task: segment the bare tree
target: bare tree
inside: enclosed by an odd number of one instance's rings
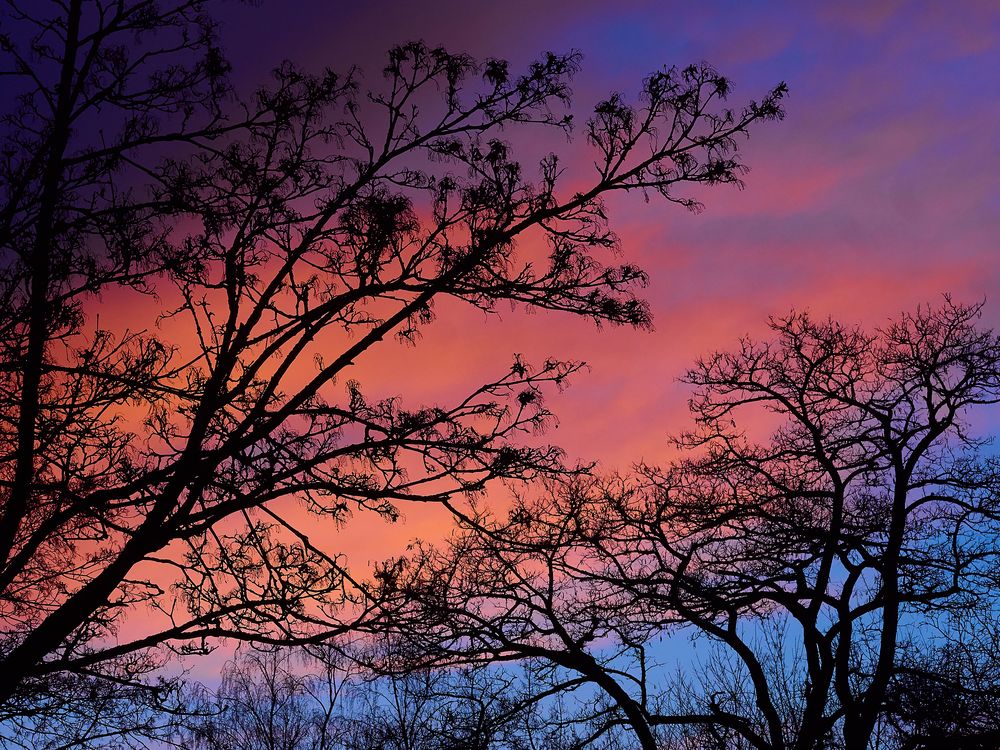
[[[775,747],[818,748],[836,740],[848,748],[864,748],[875,742],[889,688],[901,664],[901,644],[920,635],[919,628],[962,608],[991,604],[997,594],[999,467],[967,429],[969,410],[1000,401],[1000,341],[994,333],[975,326],[981,307],[946,304],[922,309],[872,333],[796,314],[773,323],[778,340],[765,346],[744,341],[738,351],[705,359],[687,376],[696,389],[691,405],[699,427],[679,441],[702,454],[655,478],[658,499],[634,517],[652,544],[643,551],[673,560],[647,590],[736,656],[752,687],[753,703],[711,710],[747,725],[738,729],[750,743]],[[780,712],[777,689],[751,643],[747,621],[786,618],[802,652],[802,668],[797,691],[802,704],[790,722]],[[750,440],[735,422],[749,410],[764,408],[780,420],[768,444]]]
[[[382,589],[395,599],[381,627],[414,633],[422,665],[541,658],[599,688],[606,698],[605,727],[628,726],[641,747],[795,748],[800,749],[916,746],[945,739],[974,748],[996,736],[990,710],[997,699],[997,654],[987,637],[958,639],[955,624],[968,611],[993,613],[1000,588],[1000,466],[967,426],[972,410],[1000,402],[1000,338],[975,324],[981,309],[947,303],[902,317],[874,333],[797,313],[772,323],[773,343],[742,342],[736,351],[710,356],[688,373],[696,428],[676,440],[689,455],[666,469],[644,467],[637,479],[561,481],[540,499],[522,502],[506,518],[467,516],[462,531],[446,547],[422,551],[387,567]],[[715,648],[676,675],[650,669],[650,641],[656,634],[691,632]],[[958,686],[948,722],[922,715],[935,693]],[[743,420],[772,426],[770,440],[757,440],[740,426]]]
[[[557,156],[544,156],[534,177],[499,134],[524,129],[570,133],[569,84],[580,56],[548,54],[517,75],[502,60],[481,61],[416,42],[390,50],[383,83],[365,90],[355,73],[313,75],[287,63],[251,98],[231,90],[205,1],[69,0],[49,5],[7,3],[0,40],[3,76],[19,95],[4,115],[0,205],[2,386],[0,390],[0,619],[0,703],[19,700],[69,674],[139,685],[158,660],[135,655],[163,643],[198,652],[224,636],[267,644],[313,642],[349,628],[365,607],[350,606],[352,580],[336,550],[325,550],[303,515],[334,526],[357,508],[394,516],[397,502],[414,499],[451,503],[497,478],[524,479],[561,470],[558,450],[518,440],[550,420],[540,396],[545,385],[562,383],[579,365],[550,361],[534,368],[519,360],[503,375],[448,404],[407,408],[397,397],[371,399],[347,373],[385,338],[414,340],[442,298],[454,298],[488,311],[501,302],[567,312],[610,323],[645,326],[649,312],[635,293],[646,277],[632,265],[608,265],[604,255],[617,247],[601,197],[619,191],[643,191],[694,208],[684,185],[739,183],[738,139],[757,123],[780,118],[783,85],[740,110],[726,109],[729,82],[706,65],[658,71],[645,80],[635,106],[617,94],[598,105],[582,129],[597,158],[591,182],[564,191]],[[549,243],[545,259],[532,258],[517,242],[529,230]],[[123,617],[142,608],[148,631],[120,636]],[[99,314],[102,297],[129,315]],[[157,309],[144,317],[137,295],[147,295]]]
[[[263,651],[246,648],[239,651],[223,670],[221,682],[215,690],[202,688],[189,698],[187,727],[173,738],[180,746],[197,750],[336,750],[347,747],[351,720],[342,705],[348,701],[347,693],[355,673],[350,664],[325,648],[320,659],[304,650],[275,649]]]

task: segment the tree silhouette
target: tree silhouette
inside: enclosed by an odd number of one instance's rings
[[[947,303],[902,317],[874,333],[797,313],[772,323],[774,342],[742,341],[736,350],[702,359],[687,375],[696,427],[676,440],[688,455],[665,469],[646,467],[635,480],[582,478],[555,483],[542,498],[520,502],[507,516],[467,516],[464,529],[445,547],[425,548],[388,566],[380,587],[388,601],[381,630],[409,634],[419,666],[541,658],[603,691],[606,727],[628,725],[641,747],[808,748],[928,747],[946,740],[958,747],[984,747],[997,736],[993,708],[998,698],[995,603],[1000,592],[1000,466],[968,428],[972,409],[1000,402],[1000,337],[975,325],[981,309]],[[712,645],[709,654],[672,677],[654,669],[651,642],[657,635],[689,632]],[[745,424],[771,428],[770,440],[758,440]]]
[[[47,5],[9,3],[0,40],[4,78],[15,94],[5,112],[0,188],[2,411],[0,574],[2,701],[12,705],[63,680],[107,678],[136,688],[159,663],[147,650],[163,643],[198,652],[221,636],[272,644],[316,641],[352,627],[351,578],[342,560],[316,542],[315,523],[338,524],[355,508],[393,515],[400,500],[443,501],[480,490],[493,478],[524,479],[560,471],[558,450],[526,445],[518,437],[547,423],[541,390],[570,376],[579,365],[552,361],[533,367],[517,359],[508,372],[447,404],[412,408],[395,398],[371,400],[347,373],[385,338],[415,339],[444,297],[489,311],[502,301],[620,324],[647,326],[649,312],[635,293],[646,277],[633,265],[608,265],[604,255],[617,247],[601,197],[617,191],[639,191],[696,208],[684,185],[739,183],[738,139],[757,123],[781,117],[782,85],[736,112],[724,107],[729,82],[707,65],[659,71],[646,78],[635,106],[616,94],[598,105],[582,129],[597,158],[591,181],[564,190],[557,156],[544,156],[534,177],[500,134],[572,130],[569,82],[580,56],[547,54],[518,75],[500,60],[479,61],[416,42],[391,49],[381,84],[366,90],[357,74],[308,73],[286,62],[254,96],[242,97],[229,85],[213,22],[202,0],[71,0]],[[145,632],[121,631],[124,615],[145,607]],[[541,259],[518,241],[529,232],[547,247]]]

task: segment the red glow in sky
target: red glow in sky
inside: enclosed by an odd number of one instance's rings
[[[363,381],[370,392],[429,402],[502,371],[516,352],[536,361],[547,356],[586,360],[591,368],[551,402],[561,426],[545,437],[565,448],[570,456],[624,469],[639,458],[654,462],[666,456],[666,435],[686,426],[685,390],[675,380],[697,355],[732,345],[741,334],[763,334],[766,318],[797,308],[871,325],[949,292],[960,302],[987,300],[986,317],[1000,324],[1000,272],[997,239],[1000,96],[1000,11],[993,2],[927,3],[884,2],[816,3],[397,2],[265,2],[261,8],[227,5],[223,34],[239,80],[249,88],[265,78],[268,68],[289,56],[307,68],[360,66],[369,82],[378,82],[386,47],[416,37],[479,57],[499,56],[521,66],[544,50],[584,52],[584,68],[577,78],[575,108],[579,117],[611,90],[634,92],[643,76],[662,65],[709,61],[733,80],[737,104],[785,79],[791,89],[785,122],[760,128],[744,151],[752,169],[743,191],[716,188],[705,194],[706,212],[699,214],[633,196],[610,203],[626,259],[648,270],[655,331],[595,330],[593,324],[565,316],[501,310],[496,318],[453,304],[444,306],[416,349],[386,343],[363,367]],[[441,519],[412,512],[392,538],[433,535]],[[370,559],[394,552],[389,541],[373,546],[371,536],[351,536]],[[1000,416],[987,414],[987,430],[1000,429]]]

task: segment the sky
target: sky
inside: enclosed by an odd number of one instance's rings
[[[285,57],[309,68],[358,66],[377,83],[388,46],[415,38],[480,57],[502,57],[521,67],[544,51],[580,50],[585,58],[575,83],[575,112],[580,116],[612,90],[635,93],[643,76],[663,65],[708,61],[734,82],[733,103],[759,96],[783,79],[790,87],[785,121],[759,127],[743,151],[751,170],[742,191],[723,187],[707,192],[702,214],[634,196],[611,201],[611,222],[622,240],[624,259],[642,265],[652,280],[646,292],[655,319],[653,332],[603,327],[564,315],[505,311],[493,318],[457,305],[439,307],[440,316],[416,348],[387,348],[364,382],[379,395],[404,394],[409,403],[441,399],[503,371],[517,352],[536,362],[547,356],[585,360],[590,368],[550,402],[561,422],[545,439],[560,444],[571,458],[600,461],[603,467],[625,469],[638,460],[655,462],[667,456],[666,436],[687,426],[685,388],[676,380],[698,355],[732,346],[742,334],[764,335],[767,317],[801,309],[871,326],[950,292],[960,303],[986,300],[985,318],[1000,326],[1000,249],[997,238],[1000,175],[1000,7],[994,2],[574,2],[342,2],[311,0],[264,0],[255,7],[233,2],[223,6],[223,38],[240,85],[252,87]],[[346,537],[345,545],[377,558],[405,537],[432,537],[442,531],[440,515],[409,512],[402,528]],[[1000,432],[1000,414],[980,414],[983,429]]]

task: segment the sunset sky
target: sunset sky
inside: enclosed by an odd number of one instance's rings
[[[1000,206],[1000,0],[0,0],[0,747],[380,747],[401,736],[410,747],[493,746],[864,748],[987,747],[1000,730]]]
[[[784,79],[790,88],[785,122],[761,126],[744,150],[751,171],[743,191],[723,187],[705,193],[706,211],[697,215],[633,195],[611,202],[613,227],[621,235],[624,257],[649,271],[654,332],[604,328],[563,315],[501,311],[498,318],[446,304],[416,349],[387,345],[364,370],[367,389],[431,402],[503,371],[516,351],[536,361],[546,356],[587,360],[591,369],[550,402],[561,422],[546,438],[564,447],[570,456],[625,469],[635,460],[660,461],[666,454],[666,434],[686,426],[685,390],[675,380],[699,353],[730,346],[743,334],[763,334],[766,318],[798,308],[872,326],[950,291],[959,302],[987,301],[986,318],[1000,324],[1000,270],[997,235],[1000,98],[1000,12],[994,2],[918,3],[678,2],[318,2],[265,0],[258,8],[230,3],[224,17],[224,39],[241,85],[251,88],[285,57],[309,68],[361,66],[367,83],[378,83],[387,46],[416,38],[481,57],[502,57],[521,67],[542,51],[581,50],[585,62],[576,80],[574,112],[583,119],[595,102],[614,89],[634,95],[643,76],[663,65],[710,61],[734,82],[733,104],[739,105]],[[434,535],[438,519],[409,515],[404,536]],[[980,415],[989,431],[1000,429],[1000,414]],[[565,147],[568,153],[585,153],[578,144]]]

